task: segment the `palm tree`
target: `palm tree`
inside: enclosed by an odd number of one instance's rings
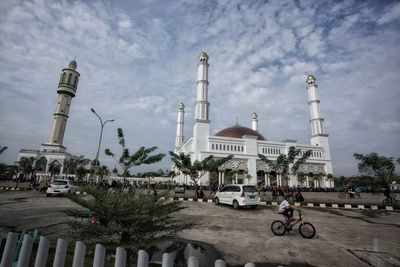
[[[290,175],[296,175],[301,165],[305,163],[307,159],[311,156],[312,150],[305,151],[299,159],[298,157],[301,153],[301,149],[297,149],[292,145],[289,150],[287,155],[283,154],[280,154],[275,161],[270,160],[262,154],[258,154],[259,158],[264,162],[268,164],[271,169],[282,175],[283,179],[287,181]]]
[[[120,165],[123,171],[123,178],[125,183],[127,175],[130,168],[144,164],[149,165],[160,161],[164,158],[165,154],[149,155],[158,148],[155,146],[148,148],[141,146],[137,151],[130,155],[129,149],[125,147],[125,140],[122,128],[117,128],[117,135],[120,145],[122,149],[122,154],[117,161],[115,154],[109,149],[105,149],[105,154],[112,157],[118,165]]]
[[[65,161],[64,164],[65,168],[65,173],[68,174],[75,174],[78,168],[80,167],[84,167],[90,163],[90,159],[87,159],[82,155],[77,158],[71,158]]]
[[[196,160],[192,164],[190,156],[183,153],[177,154],[171,151],[169,151],[171,158],[175,165],[175,167],[183,173],[186,181],[186,177],[188,174],[190,178],[196,185],[200,179],[208,172],[212,173],[218,171],[218,168],[226,162],[233,158],[232,154],[223,158],[215,159],[212,154],[201,161]]]

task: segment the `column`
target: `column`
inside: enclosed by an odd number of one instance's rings
[[[268,176],[268,174],[266,173],[264,173],[264,181],[265,185],[269,185]]]
[[[235,172],[235,184],[238,184],[238,172]]]

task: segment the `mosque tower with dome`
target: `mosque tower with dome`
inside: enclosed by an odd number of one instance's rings
[[[76,71],[77,67],[75,59],[70,61],[68,67],[62,70],[57,90],[58,98],[55,111],[53,115],[53,122],[48,142],[41,145],[40,150],[25,149],[21,149],[18,156],[18,162],[23,158],[33,158],[34,160],[33,164],[34,172],[38,179],[38,181],[43,181],[51,178],[50,172],[57,170],[58,173],[68,175],[67,170],[64,169],[64,165],[67,160],[77,157],[66,152],[66,147],[63,146],[64,137],[72,99],[76,93],[80,74]]]
[[[300,144],[295,140],[286,139],[280,142],[267,140],[259,131],[257,113],[253,112],[251,116],[251,128],[239,125],[239,123],[217,132],[214,136],[210,135],[209,104],[208,99],[208,58],[207,52],[200,52],[197,68],[197,96],[195,104],[195,119],[193,129],[193,137],[183,141],[183,103],[179,104],[177,133],[175,145],[175,153],[182,153],[190,155],[192,161],[198,160],[200,161],[211,155],[219,159],[233,154],[233,158],[218,169],[217,177],[211,177],[209,172],[200,178],[199,184],[208,185],[211,179],[218,181],[218,184],[249,184],[254,185],[258,184],[309,187],[333,187],[332,168],[328,137],[323,128],[323,119],[320,115],[316,81],[315,76],[309,75],[306,80],[309,97],[309,104],[311,112],[311,123],[312,129],[311,144]],[[291,175],[285,179],[279,171],[272,169],[258,158],[258,154],[262,154],[271,160],[276,160],[280,154],[287,154],[291,145],[300,150],[302,154],[309,150],[313,151],[309,159],[298,169],[299,177]],[[174,169],[177,173],[176,182],[181,183],[191,183],[184,174]]]

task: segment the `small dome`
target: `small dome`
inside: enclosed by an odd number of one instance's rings
[[[309,74],[311,75],[308,75],[306,80],[308,81],[311,80],[316,81],[316,79],[313,75]]]
[[[257,113],[255,112],[253,112],[252,115],[252,119],[257,119],[258,117]]]
[[[74,70],[77,68],[77,64],[75,60],[73,60],[75,59],[71,60],[68,67],[71,69],[75,69]]]
[[[199,60],[202,61],[206,61],[210,58],[209,57],[206,52],[202,51],[199,55]]]
[[[180,109],[178,110],[183,110],[185,107],[183,103],[182,102],[180,103],[178,108]]]
[[[257,136],[257,140],[267,140],[266,138],[259,133],[249,128],[238,125],[236,125],[222,130],[218,132],[215,136],[227,137],[236,138],[241,138],[245,135]]]

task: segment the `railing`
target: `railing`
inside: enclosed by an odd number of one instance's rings
[[[2,253],[0,267],[9,267],[13,266],[20,267],[28,267],[30,263],[34,240],[28,233],[24,235],[18,258],[16,262],[12,261],[17,249],[18,233],[9,232],[6,241],[4,249]],[[48,239],[40,235],[39,243],[35,259],[34,267],[46,267],[48,256],[48,252],[50,247],[50,243]],[[58,239],[53,263],[53,267],[64,267],[65,260],[67,255],[67,241],[62,239]],[[75,245],[72,267],[83,267],[85,259],[86,247],[84,243],[78,240]],[[95,248],[95,252],[93,262],[93,267],[104,267],[106,256],[106,248],[98,243]],[[124,248],[120,247],[116,248],[114,267],[125,267],[126,265],[127,254]],[[149,256],[147,252],[139,249],[136,267],[149,267]],[[162,254],[162,267],[173,267],[173,254],[167,253]],[[188,258],[187,267],[199,267],[199,262],[197,258],[192,256]],[[226,267],[225,261],[216,259],[214,267]],[[252,263],[246,263],[244,267],[255,267],[256,265]],[[0,235],[0,249],[3,242]]]

